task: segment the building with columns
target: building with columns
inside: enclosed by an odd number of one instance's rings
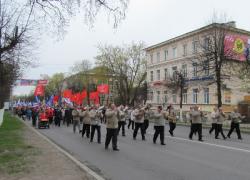
[[[172,104],[178,109],[180,102],[180,89],[171,87],[171,80],[176,71],[180,71],[185,78],[185,86],[182,93],[183,105],[183,111],[188,110],[193,105],[197,104],[205,111],[211,111],[213,107],[217,104],[217,93],[215,83],[211,83],[214,81],[214,76],[210,74],[209,70],[199,73],[196,65],[193,60],[196,59],[200,51],[200,41],[206,45],[207,41],[207,34],[220,24],[214,23],[209,25],[157,44],[150,46],[145,49],[147,56],[147,72],[148,94],[148,98],[147,103],[153,104],[154,106],[159,105],[165,105]],[[223,79],[222,100],[224,110],[229,111],[240,102],[244,100],[244,97],[248,95],[248,93],[242,90],[242,81],[236,76],[232,76]],[[228,32],[233,34],[242,35],[250,37],[250,32],[245,30],[236,28],[235,22],[228,22]]]

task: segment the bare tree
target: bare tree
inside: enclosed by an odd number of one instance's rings
[[[31,25],[30,27],[31,19],[31,14],[33,10],[33,7],[20,6],[20,5],[17,1],[0,0],[0,82],[1,86],[0,89],[0,107],[2,107],[4,102],[9,96],[11,88],[17,77],[19,77],[22,71],[22,69],[31,63],[31,59],[27,57],[30,53],[30,47],[31,39],[28,35],[31,30]]]
[[[142,42],[137,44],[133,43],[130,45],[121,47],[119,46],[111,46],[113,45],[105,46],[99,46],[99,54],[96,58],[97,60],[97,64],[107,67],[109,73],[113,75],[117,83],[117,87],[120,100],[122,100],[122,103],[133,105],[134,104],[139,93],[139,90],[145,80],[146,76],[146,66],[145,53],[143,50],[145,46]]]

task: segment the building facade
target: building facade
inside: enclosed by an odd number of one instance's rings
[[[199,72],[197,65],[193,60],[197,58],[200,54],[201,41],[204,46],[207,44],[207,34],[215,28],[219,24],[215,23],[196,30],[152,46],[145,49],[147,56],[147,72],[148,94],[147,104],[148,103],[155,105],[165,105],[172,104],[178,108],[180,103],[180,89],[171,86],[173,77],[176,71],[182,72],[182,74],[185,79],[185,85],[182,93],[183,111],[188,110],[193,105],[197,104],[205,111],[211,111],[213,107],[217,104],[217,95],[216,84],[214,83],[214,76],[209,71],[209,69]],[[237,105],[240,101],[244,100],[244,96],[248,95],[248,93],[241,90],[241,80],[236,76],[231,76],[223,79],[222,99],[223,107],[228,110]],[[249,37],[250,32],[236,28],[234,22],[230,22],[228,25],[228,32],[240,35],[244,35]]]

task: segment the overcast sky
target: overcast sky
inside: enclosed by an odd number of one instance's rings
[[[117,29],[113,29],[112,22],[108,22],[107,16],[101,14],[98,16],[93,28],[91,28],[84,24],[83,16],[78,16],[73,19],[63,40],[59,41],[46,36],[42,38],[38,44],[38,53],[36,57],[39,62],[40,67],[27,69],[22,78],[39,79],[41,74],[45,74],[52,75],[58,72],[68,72],[70,67],[77,61],[84,59],[88,59],[94,62],[94,58],[97,54],[97,50],[96,46],[99,44],[110,44],[119,45],[131,43],[132,41],[136,42],[141,41],[145,42],[147,46],[155,44],[184,33],[194,30],[207,24],[214,12],[223,13],[227,15],[228,19],[236,21],[237,27],[243,29],[250,30],[250,16],[249,14],[250,0],[165,0],[130,0],[126,19],[119,25]],[[14,94],[28,94],[33,87],[18,87],[14,89]]]

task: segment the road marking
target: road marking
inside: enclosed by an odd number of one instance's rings
[[[203,144],[216,147],[227,149],[232,150],[240,151],[248,153],[250,153],[250,150],[239,148],[228,146],[220,145],[211,143],[203,142],[192,140],[191,140],[184,138],[178,137],[164,136],[171,139],[175,139],[183,141],[191,142],[194,143]],[[155,133],[149,132],[149,134],[153,135]]]

